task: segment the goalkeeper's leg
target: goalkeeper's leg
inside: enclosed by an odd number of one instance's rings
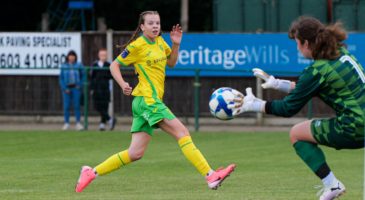
[[[345,187],[334,175],[327,164],[325,158],[323,151],[319,148],[316,140],[313,136],[311,129],[311,125],[312,121],[310,120],[298,124],[293,127],[290,132],[290,140],[298,155],[315,174],[322,180],[323,184],[323,191],[321,195],[320,199],[332,199],[344,193],[345,191]]]

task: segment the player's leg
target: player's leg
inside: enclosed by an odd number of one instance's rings
[[[149,143],[151,139],[150,135],[144,132],[140,132],[136,133],[132,133],[132,139],[130,145],[128,149],[115,154],[110,157],[102,163],[100,164],[94,168],[95,172],[99,175],[104,175],[122,167],[134,161],[136,161],[142,158],[146,149],[147,149]]]
[[[136,133],[133,133],[131,143],[128,149],[117,153],[113,155],[108,158],[103,162],[98,165],[93,169],[87,166],[83,166],[76,186],[76,192],[82,192],[84,188],[88,185],[98,176],[102,176],[107,174],[129,164],[130,163],[138,160],[142,158],[147,147],[151,139],[150,135],[144,132],[140,132]]]
[[[322,179],[327,176],[331,172],[326,162],[324,154],[322,150],[318,147],[317,142],[314,138],[311,131],[311,120],[308,120],[295,125],[290,131],[290,140],[298,155],[318,177]]]
[[[312,120],[308,120],[301,123],[297,124],[291,129],[290,134],[290,140],[293,145],[295,149],[297,154],[317,176],[322,180],[324,187],[324,191],[320,199],[332,199],[340,195],[345,191],[345,187],[341,182],[337,180],[333,173],[330,169],[326,161],[325,156],[322,150],[318,146],[317,142],[313,135],[311,127]]]
[[[63,100],[63,104],[64,120],[64,124],[62,129],[65,130],[69,129],[69,125],[70,111],[71,95],[70,93],[67,93],[63,91],[62,93],[64,94],[62,94]]]
[[[176,118],[172,119],[173,120],[164,119],[158,123],[158,126],[164,131],[169,134],[177,140],[180,147],[182,151],[185,156],[196,168],[203,176],[206,176],[208,173],[213,171],[204,157],[201,153],[199,149],[197,149],[192,140],[189,132],[185,126]]]
[[[147,147],[150,140],[153,129],[143,117],[143,113],[144,109],[139,105],[143,104],[143,97],[135,97],[132,103],[133,120],[131,129],[132,137],[131,143],[128,149],[113,155],[97,166],[93,169],[86,166],[82,168],[79,180],[76,187],[76,192],[80,192],[98,175],[102,176],[130,163],[139,159],[142,157]]]
[[[195,167],[202,175],[206,177],[209,187],[213,189],[217,189],[226,177],[228,177],[230,173],[235,169],[235,165],[230,165],[226,168],[215,171],[212,170],[205,158],[200,151],[193,142],[189,132],[185,126],[177,118],[171,119],[167,119],[165,118],[157,124],[163,130],[172,136],[177,140],[180,147],[184,155]]]
[[[290,135],[289,133],[291,143],[294,145],[297,141],[305,141],[317,144],[317,142],[314,138],[311,131],[311,128],[310,128],[312,120],[308,120],[294,125],[290,131]]]

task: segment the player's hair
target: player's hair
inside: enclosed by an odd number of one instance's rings
[[[98,52],[102,51],[106,51],[108,50],[104,47],[101,48],[100,49],[99,47]]]
[[[142,31],[140,27],[142,23],[143,25],[145,21],[145,15],[149,15],[147,14],[154,15],[158,15],[160,14],[156,11],[145,11],[141,13],[140,13],[137,27],[133,34],[127,43],[121,46],[119,45],[116,46],[123,49],[125,48],[131,43],[137,39]],[[160,33],[159,35],[161,35],[161,30]]]
[[[74,50],[70,50],[67,55],[66,58],[66,63],[70,62],[69,61],[69,56],[72,56],[70,55],[75,56],[75,64],[77,61],[77,55],[75,51]]]
[[[303,44],[307,39],[312,54],[312,58],[316,60],[319,59],[325,59],[332,60],[338,58],[340,55],[339,48],[346,45],[342,42],[347,38],[347,34],[340,21],[333,24],[325,25],[315,18],[306,16],[301,16],[295,21],[291,25],[288,33],[290,39],[297,39]]]

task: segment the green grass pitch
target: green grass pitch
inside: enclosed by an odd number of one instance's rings
[[[16,132],[9,132],[1,131],[0,136],[0,200],[26,199],[43,200],[74,200],[107,200],[132,200],[136,199],[157,200],[187,199],[198,200],[212,199],[235,200],[317,200],[316,191],[313,186],[321,183],[296,155],[288,140],[287,133],[193,133],[193,138],[198,148],[203,152],[210,164],[214,168],[231,163],[237,163],[236,170],[216,192],[208,189],[204,179],[183,156],[176,142],[170,137],[160,132],[155,134],[143,159],[124,168],[99,178],[80,194],[74,193],[74,186],[79,174],[80,166],[86,164],[94,166],[112,154],[128,147],[130,140],[130,134],[118,132],[63,132],[59,131],[41,132],[30,131]],[[347,192],[340,200],[357,200],[362,199],[363,189],[363,150],[344,150],[338,151],[323,147],[329,164],[334,171],[336,176],[342,180],[347,188]]]

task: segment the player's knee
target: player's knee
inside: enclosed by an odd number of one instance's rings
[[[141,159],[144,155],[144,150],[139,150],[135,151],[131,151],[127,152],[129,153],[129,156],[132,161],[136,161]]]
[[[298,141],[297,134],[298,129],[297,129],[295,125],[294,127],[292,127],[289,133],[290,142],[293,144],[294,144]]]
[[[185,127],[182,127],[179,131],[179,138],[185,137],[186,136],[190,136],[189,130]]]
[[[189,130],[184,126],[183,126],[181,127],[180,127],[173,132],[173,136],[174,136],[176,140],[178,140],[186,136],[190,136]]]
[[[181,133],[185,136],[190,136],[189,130],[184,126],[181,131]]]

